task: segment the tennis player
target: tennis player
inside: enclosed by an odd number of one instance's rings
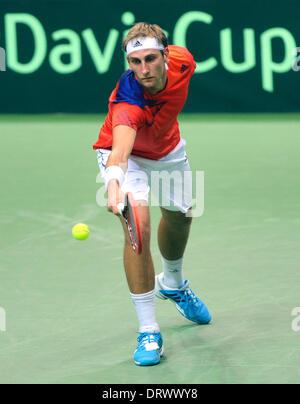
[[[118,204],[124,201],[124,193],[131,192],[135,200],[141,226],[143,250],[140,255],[134,254],[123,218],[121,220],[125,235],[124,260],[125,271],[130,292],[137,314],[139,325],[138,346],[134,353],[134,360],[137,365],[145,366],[158,364],[163,354],[163,340],[155,313],[155,295],[160,298],[171,300],[182,315],[191,321],[200,324],[210,323],[211,316],[206,306],[190,289],[189,282],[183,278],[183,258],[190,231],[191,221],[192,194],[190,186],[185,186],[183,179],[185,173],[190,173],[190,167],[185,150],[185,141],[181,138],[177,118],[186,101],[190,79],[195,69],[195,63],[192,55],[185,48],[168,44],[165,34],[159,26],[141,22],[134,25],[123,42],[123,49],[126,53],[130,69],[123,74],[109,98],[109,112],[99,134],[99,138],[93,147],[97,152],[98,163],[107,188],[108,199],[107,206],[108,210],[118,216]],[[173,187],[163,186],[157,191],[162,215],[158,231],[158,244],[161,255],[163,271],[156,277],[150,250],[150,236],[149,191],[155,174],[165,172],[171,175],[174,171],[181,174],[173,177]]]

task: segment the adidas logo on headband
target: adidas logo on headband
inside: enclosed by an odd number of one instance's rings
[[[137,40],[133,46],[134,47],[142,46],[142,43],[141,43]]]

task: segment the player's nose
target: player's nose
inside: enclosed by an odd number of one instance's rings
[[[149,67],[148,64],[144,61],[142,61],[142,73],[145,77],[146,76],[148,75],[150,70],[149,71]]]

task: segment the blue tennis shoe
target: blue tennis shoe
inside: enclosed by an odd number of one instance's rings
[[[164,350],[163,347],[163,340],[162,336],[160,332],[154,333],[142,332],[137,339],[138,345],[134,353],[134,360],[136,365],[143,366],[149,366],[159,364]]]
[[[166,287],[163,283],[163,272],[155,277],[155,295],[159,298],[164,300],[169,299],[174,302],[179,313],[189,320],[199,324],[208,324],[212,318],[210,313],[208,309],[204,303],[196,296],[189,286],[189,281],[185,279],[184,285],[179,289],[173,289]]]

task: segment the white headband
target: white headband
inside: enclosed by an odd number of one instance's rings
[[[164,50],[164,46],[163,45],[159,43],[157,39],[153,37],[137,37],[139,38],[135,38],[128,42],[126,49],[127,56],[133,52],[136,51],[140,50],[151,49]]]

